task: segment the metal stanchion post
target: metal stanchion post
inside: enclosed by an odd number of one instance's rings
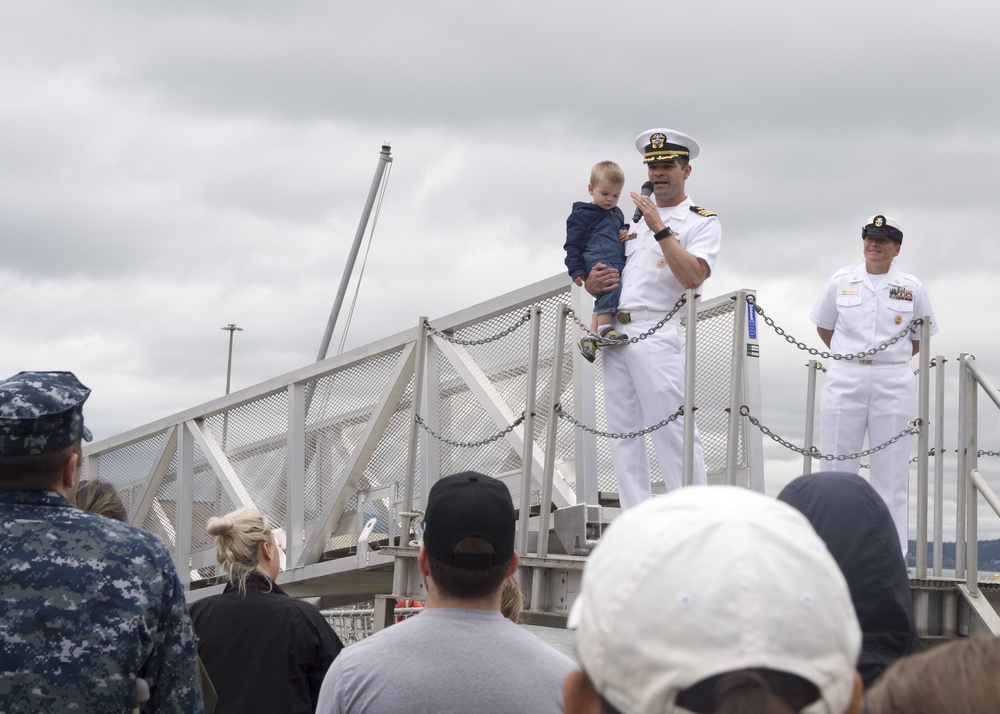
[[[553,373],[550,385],[544,468],[538,527],[538,541],[537,554],[539,558],[545,558],[548,554],[548,540],[554,469],[556,450],[555,446],[559,420],[555,412],[555,408],[559,401],[561,380],[564,358],[566,309],[563,305],[556,315],[556,334],[558,338],[554,344]],[[543,568],[534,568],[531,592],[531,610],[542,610],[543,602]]]
[[[821,362],[811,359],[807,364],[808,370],[805,421],[804,450],[811,451],[814,445],[816,389],[816,375],[822,368]],[[812,473],[813,458],[808,455],[803,455],[803,475]]]
[[[532,475],[534,435],[534,419],[537,385],[537,368],[540,339],[540,317],[541,311],[538,305],[533,305],[530,309],[530,327],[529,350],[526,378],[526,390],[525,413],[523,424],[522,477],[516,547],[518,553],[523,555],[527,553]],[[563,339],[561,335],[556,335],[557,340]],[[557,380],[557,376],[553,374],[553,381]],[[547,444],[546,451],[552,447]]]
[[[942,355],[938,355],[934,360],[936,372],[935,377],[935,417],[934,502],[933,537],[933,574],[938,577],[942,577],[943,567],[943,498],[944,440],[944,401],[945,397],[944,386],[944,365],[947,360]]]
[[[739,447],[739,430],[741,418],[739,411],[743,386],[743,364],[746,357],[746,309],[753,309],[747,302],[747,291],[739,290],[736,295],[736,305],[734,309],[734,318],[732,360],[730,383],[729,408],[726,453],[726,484],[736,486],[736,475],[738,467]]]
[[[920,422],[920,429],[917,438],[917,479],[917,499],[918,503],[916,541],[916,575],[918,579],[926,579],[927,573],[928,492],[929,408],[930,363],[929,350],[931,325],[929,316],[923,316],[919,332],[920,338],[918,393],[918,418]]]
[[[694,410],[695,388],[696,336],[697,310],[696,300],[698,296],[692,288],[686,291],[687,302],[686,307],[685,366],[683,454],[682,469],[684,486],[691,486],[694,482],[694,462],[693,453],[694,447],[695,417]]]
[[[411,402],[412,406],[408,437],[407,457],[404,478],[404,487],[402,513],[407,514],[412,513],[413,503],[414,482],[416,477],[416,463],[418,431],[417,417],[422,406],[423,378],[425,366],[427,336],[426,317],[421,316],[418,320],[418,326],[416,338],[416,350]],[[395,558],[393,577],[393,594],[403,596],[409,594],[408,568],[401,566],[401,558]],[[411,527],[411,515],[401,515],[400,545],[404,546],[408,541]],[[390,525],[390,545],[392,535]]]

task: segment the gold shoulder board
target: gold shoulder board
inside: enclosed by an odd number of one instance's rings
[[[692,205],[690,208],[691,211],[696,213],[704,217],[716,217],[717,214],[708,210],[707,209]]]

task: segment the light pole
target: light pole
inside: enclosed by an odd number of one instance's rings
[[[226,385],[226,395],[230,394],[231,375],[233,344],[233,336],[235,331],[243,331],[236,324],[231,323],[221,328],[223,330],[228,330],[230,334],[229,339]],[[228,436],[228,407],[223,416],[223,424],[222,447],[224,451],[227,448]]]
[[[243,331],[243,329],[238,327],[235,323],[228,324],[220,329],[230,331],[229,341],[226,386],[225,394],[228,395],[230,393],[232,360],[233,348],[233,336],[235,331]]]

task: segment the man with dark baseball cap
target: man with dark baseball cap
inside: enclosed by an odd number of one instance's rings
[[[83,405],[91,392],[69,371],[22,372],[0,382],[0,533],[0,573],[0,698],[4,711],[123,711],[131,708],[138,678],[150,687],[150,710],[166,712],[203,712],[203,706],[196,668],[194,635],[176,569],[164,544],[147,531],[76,508],[73,502],[82,469],[81,441],[93,438],[83,419]]]
[[[561,682],[575,666],[570,659],[500,614],[502,582],[516,571],[520,559],[514,548],[516,516],[509,490],[499,479],[471,471],[444,477],[433,485],[427,498],[423,542],[417,561],[427,587],[425,611],[343,650],[326,674],[317,711],[326,714],[350,712],[354,714],[393,711],[433,711],[439,714],[534,712],[561,712]]]

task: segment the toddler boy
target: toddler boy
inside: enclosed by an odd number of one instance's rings
[[[575,202],[571,213],[567,220],[567,235],[564,247],[566,254],[565,263],[571,278],[577,286],[582,286],[590,270],[599,262],[623,272],[625,261],[625,253],[622,241],[626,236],[629,225],[617,204],[624,185],[624,172],[615,162],[603,161],[593,167],[588,191],[593,198],[593,203]],[[618,305],[621,289],[620,285],[616,288],[597,297],[591,323],[591,332],[600,335],[600,340],[586,335],[578,344],[581,352],[588,361],[594,362],[598,347],[625,344],[630,338],[612,327],[613,317]]]

